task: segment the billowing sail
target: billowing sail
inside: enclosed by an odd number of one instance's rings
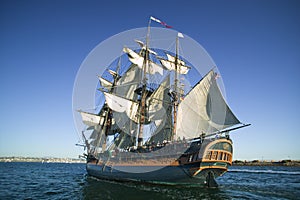
[[[170,83],[170,76],[169,74],[153,94],[147,99],[148,108],[149,118],[151,120],[157,120],[162,119],[166,117],[166,111],[164,106],[166,102],[166,98],[170,99],[168,94],[170,87],[169,89]]]
[[[129,58],[129,59],[132,63],[137,65],[140,68],[144,67],[143,66],[144,61],[144,57],[130,49],[131,48],[124,47],[123,51],[128,54]],[[146,73],[153,74],[158,73],[162,75],[163,75],[163,68],[161,66],[150,60],[148,60],[148,64],[147,66]]]
[[[137,123],[138,123],[139,119],[139,117],[137,114],[138,109],[139,105],[138,103],[121,97],[113,94],[110,94],[106,92],[104,92],[104,93],[106,100],[107,105],[108,105],[113,111],[121,113],[125,112],[129,118]]]
[[[83,123],[89,126],[95,126],[103,123],[104,118],[98,115],[97,115],[90,113],[82,111],[79,110],[80,113],[82,118]]]
[[[168,75],[159,87],[150,97],[148,101],[149,107],[149,116],[150,120],[155,120],[154,122],[156,126],[156,128],[155,132],[153,132],[149,141],[157,143],[158,142],[162,143],[165,140],[171,140],[172,130],[172,104],[171,99],[169,95],[170,85],[170,75]]]
[[[176,135],[180,137],[191,138],[197,137],[204,133],[209,133],[224,129],[226,128],[241,123],[235,116],[230,109],[226,103],[220,91],[216,81],[216,73],[212,70],[189,92],[182,102],[178,105],[178,115],[177,120]]]
[[[176,68],[175,63],[176,58],[173,56],[169,54],[166,54],[168,59],[169,60],[161,59],[160,57],[160,60],[161,64],[169,70],[173,70],[173,72]],[[177,63],[178,71],[180,74],[187,74],[190,68],[190,67],[185,65],[185,62],[179,59],[177,59]]]
[[[133,64],[132,64],[126,72],[122,76],[117,82],[113,92],[117,95],[120,96],[124,97],[128,99],[135,99],[134,95],[135,96],[136,95],[134,91],[137,89],[138,85],[141,81],[142,69]]]

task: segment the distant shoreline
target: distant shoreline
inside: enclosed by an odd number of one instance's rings
[[[0,162],[29,162],[52,163],[84,163],[87,161],[84,159],[66,158],[46,158],[28,157],[17,157],[11,156],[13,157],[0,157]]]
[[[244,161],[236,160],[232,162],[232,166],[295,166],[300,167],[300,161],[296,160],[290,160],[272,161],[261,161],[257,160],[249,161]]]

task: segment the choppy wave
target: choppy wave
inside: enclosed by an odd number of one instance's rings
[[[285,174],[296,175],[300,175],[300,171],[283,171],[277,170],[279,171],[275,170],[265,169],[260,170],[256,169],[255,170],[249,169],[229,169],[228,172],[231,172],[235,173],[233,172],[242,173],[259,173],[276,174]]]

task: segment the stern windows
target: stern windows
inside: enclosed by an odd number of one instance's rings
[[[230,144],[226,142],[221,142],[217,143],[211,146],[209,149],[219,150],[223,150],[228,151],[232,153],[232,148],[231,144]]]

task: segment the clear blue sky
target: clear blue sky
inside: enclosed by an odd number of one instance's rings
[[[76,73],[87,54],[102,41],[113,35],[126,30],[146,26],[150,16],[152,15],[166,22],[199,42],[212,57],[221,73],[227,93],[227,101],[240,120],[252,124],[252,126],[232,133],[235,159],[300,159],[300,136],[298,128],[300,121],[300,1],[277,0],[213,1],[136,1],[73,1],[20,1],[0,1],[0,156],[37,156],[76,157],[84,151],[74,145],[78,140],[72,114],[72,91]]]

